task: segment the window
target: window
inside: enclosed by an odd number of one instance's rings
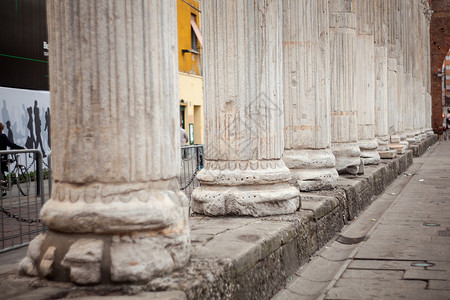
[[[199,29],[196,22],[196,17],[198,17],[194,14],[191,14],[191,49],[195,51],[198,51],[199,49],[199,42],[201,46],[202,44],[202,37]]]
[[[449,61],[450,61],[450,55],[447,55],[445,59]]]

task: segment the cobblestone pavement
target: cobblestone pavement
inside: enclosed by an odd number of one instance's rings
[[[282,290],[274,296],[272,300],[302,299],[450,299],[450,141],[445,141],[431,147],[421,158],[414,158],[414,164],[401,176],[364,212],[340,232],[343,237],[335,239],[315,255],[311,262],[299,269]],[[366,239],[358,244],[357,238]]]

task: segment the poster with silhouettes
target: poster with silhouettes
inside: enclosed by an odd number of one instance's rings
[[[47,163],[47,155],[51,147],[50,132],[51,134],[50,113],[50,93],[47,91],[40,91],[0,87],[0,99],[1,111],[0,120],[5,126],[3,133],[7,135],[9,139],[20,146],[24,146],[29,149],[36,149],[40,150],[44,158],[44,168]]]

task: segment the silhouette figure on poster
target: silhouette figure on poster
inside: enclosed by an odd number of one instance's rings
[[[6,106],[6,100],[3,100],[2,115],[2,121],[4,122],[8,122],[6,121],[11,120],[9,116],[9,114],[8,110]]]
[[[6,126],[8,130],[8,139],[13,143],[14,143],[14,139],[13,132],[11,128],[11,123],[9,120],[6,122]]]
[[[47,140],[49,148],[51,148],[51,131],[50,112],[50,108],[47,108],[46,112],[45,113],[45,126],[44,131],[47,130],[48,136],[48,140]]]
[[[27,127],[30,133],[30,134],[27,138],[27,140],[25,146],[28,149],[33,149],[35,144],[35,140],[33,128],[33,119],[32,114],[33,112],[32,107],[28,107],[27,109],[28,115],[28,120]]]
[[[35,99],[34,106],[34,112],[35,132],[36,134],[35,147],[37,150],[38,146],[40,146],[43,157],[46,157],[45,150],[44,152],[41,136],[41,122],[38,105],[38,103]]]

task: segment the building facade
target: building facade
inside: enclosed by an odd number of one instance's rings
[[[180,119],[180,124],[187,130],[189,137],[189,144],[202,144],[204,141],[204,117],[203,94],[203,84],[201,54],[202,50],[202,38],[200,30],[200,26],[201,12],[199,8],[200,4],[198,0],[177,0],[178,45],[179,79]]]

